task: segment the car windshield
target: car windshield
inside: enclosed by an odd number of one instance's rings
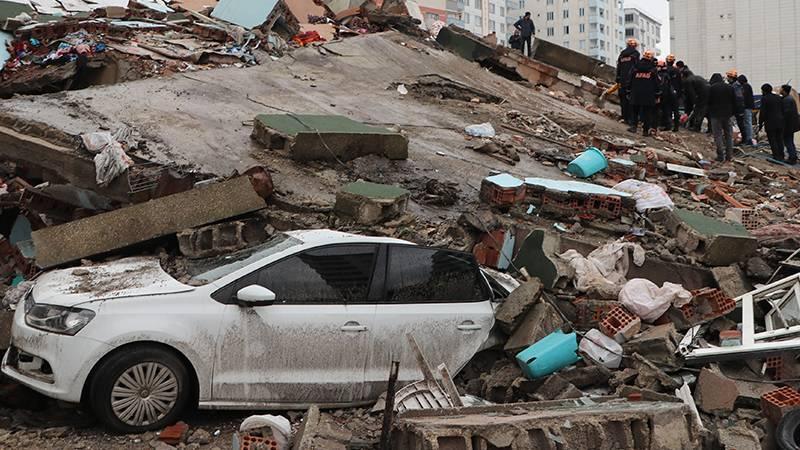
[[[302,241],[283,233],[279,233],[269,240],[262,244],[225,255],[189,261],[187,263],[187,270],[193,281],[204,284],[213,282],[255,262],[273,255],[295,246],[302,245]]]

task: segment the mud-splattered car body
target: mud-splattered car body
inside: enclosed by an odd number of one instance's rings
[[[462,368],[487,339],[493,324],[492,294],[485,277],[469,254],[416,246],[397,239],[360,236],[324,230],[285,233],[261,247],[227,257],[197,263],[198,273],[190,284],[181,283],[162,270],[156,259],[128,258],[104,265],[54,271],[42,275],[16,311],[12,333],[12,347],[3,358],[3,373],[48,396],[70,402],[80,402],[95,377],[94,371],[101,361],[132,346],[150,345],[162,347],[180,356],[191,375],[195,398],[201,408],[247,409],[268,408],[300,408],[312,404],[344,406],[372,401],[383,391],[392,360],[401,361],[400,383],[422,378],[404,335],[411,331],[431,362],[446,364],[454,373]],[[243,287],[267,287],[275,300],[259,303],[241,301]],[[75,325],[77,332],[45,331]],[[56,317],[68,310],[71,316]]]

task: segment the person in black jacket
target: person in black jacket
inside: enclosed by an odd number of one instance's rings
[[[670,81],[672,102],[671,106],[672,126],[672,131],[677,132],[679,128],[681,114],[680,109],[683,99],[683,87],[681,70],[676,65],[676,57],[670,53],[666,59],[667,69]]]
[[[512,36],[508,39],[509,46],[513,49],[519,50],[522,51],[522,41],[521,36],[519,30],[514,30],[514,32]]]
[[[736,97],[736,107],[734,113],[737,126],[740,131],[743,144],[745,141],[745,108],[744,91],[742,86],[738,80],[738,72],[732,69],[727,72],[726,75],[727,82],[733,87]]]
[[[687,106],[687,110],[692,112],[689,124],[690,131],[700,132],[704,120],[707,114],[708,106],[709,88],[709,84],[703,77],[696,75],[686,68],[683,73],[684,79],[684,91],[686,96]],[[692,105],[689,110],[688,104]]]
[[[661,131],[668,131],[673,129],[673,106],[676,102],[675,94],[673,90],[668,66],[665,60],[659,60],[657,63],[657,68],[661,93],[660,100],[658,107],[658,120]]]
[[[639,61],[640,55],[637,49],[638,41],[632,38],[627,40],[627,47],[620,54],[617,61],[616,72],[616,81],[620,86],[619,95],[620,99],[621,115],[626,124],[634,127],[638,121],[638,117],[634,117],[632,109],[630,106],[630,93],[629,89],[631,73],[634,68]]]
[[[743,90],[744,104],[744,130],[742,130],[742,145],[753,145],[753,141],[754,137],[753,132],[753,111],[755,108],[755,103],[753,89],[745,75],[741,74],[737,78]]]
[[[643,135],[647,136],[655,133],[655,129],[657,125],[658,101],[661,94],[661,87],[659,81],[656,64],[654,60],[654,52],[651,50],[647,50],[640,61],[636,65],[631,74],[631,80],[628,88],[630,92],[630,101],[634,118],[639,117],[644,124]],[[634,122],[629,129],[630,132],[636,133],[638,123]]]
[[[794,138],[797,131],[800,131],[800,115],[798,115],[798,109],[797,104],[791,95],[792,87],[789,85],[782,85],[781,91],[784,120],[783,140],[789,158],[787,162],[793,165],[797,163],[797,156]]]
[[[528,57],[532,56],[531,52],[532,52],[531,48],[532,38],[535,34],[535,26],[531,18],[531,12],[525,12],[524,16],[515,23],[514,24],[515,29],[520,30],[521,42],[521,47],[523,55],[525,54],[525,47],[527,45]]]
[[[711,86],[709,90],[708,107],[708,112],[716,146],[717,156],[717,161],[721,162],[733,159],[733,133],[731,120],[734,116],[737,106],[737,101],[735,92],[733,86],[725,82],[721,74],[715,73],[710,80]]]
[[[784,147],[783,130],[785,125],[784,120],[782,99],[773,93],[773,87],[769,84],[765,84],[761,86],[762,94],[759,116],[759,131],[765,127],[774,160],[784,161]]]

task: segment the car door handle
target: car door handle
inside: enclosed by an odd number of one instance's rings
[[[364,332],[368,330],[367,326],[360,325],[359,322],[351,321],[344,324],[340,329],[341,331],[346,332]]]
[[[470,320],[463,322],[457,326],[458,331],[459,330],[466,331],[471,331],[478,330],[482,329],[482,326]]]

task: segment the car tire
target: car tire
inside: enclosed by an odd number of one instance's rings
[[[190,377],[186,366],[173,352],[157,347],[139,347],[114,354],[100,364],[92,380],[89,403],[92,410],[99,420],[112,429],[121,433],[138,433],[160,429],[175,422],[188,405],[191,397]]]
[[[776,430],[776,439],[778,446],[781,450],[796,450],[800,449],[800,410],[797,409],[787,412],[781,420]]]

